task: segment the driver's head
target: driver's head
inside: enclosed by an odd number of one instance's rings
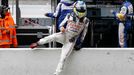
[[[5,18],[6,13],[7,13],[10,8],[2,5],[0,7],[0,12],[1,18]]]
[[[76,1],[76,4],[75,2],[73,10],[77,17],[82,18],[86,16],[87,12],[87,10],[86,5],[84,1]]]

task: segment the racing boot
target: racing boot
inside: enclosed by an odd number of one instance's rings
[[[30,45],[30,49],[31,47],[32,49],[37,47],[38,45],[38,43],[33,43]]]

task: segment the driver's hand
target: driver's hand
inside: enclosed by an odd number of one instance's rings
[[[64,33],[65,32],[65,28],[62,26],[61,28],[60,26],[60,31]]]

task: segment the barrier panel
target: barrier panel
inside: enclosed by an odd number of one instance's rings
[[[69,56],[63,71],[61,74],[62,75],[134,75],[134,49],[130,48],[83,48],[82,50],[78,51],[73,51],[71,55]],[[60,57],[60,54],[61,48],[38,48],[33,50],[29,48],[9,48],[5,49],[1,48],[0,51],[0,75],[53,75],[53,73],[54,73]]]

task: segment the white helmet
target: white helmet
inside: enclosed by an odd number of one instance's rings
[[[74,9],[73,10],[77,17],[81,18],[86,16],[87,12],[86,5],[84,1],[77,1],[74,5]]]

